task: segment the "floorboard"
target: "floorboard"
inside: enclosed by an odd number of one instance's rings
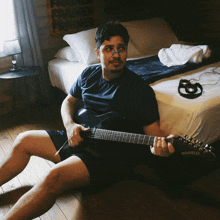
[[[105,189],[95,190],[84,189],[73,191],[68,191],[62,194],[57,200],[53,207],[46,213],[34,220],[132,220],[150,220],[154,219],[161,220],[198,220],[209,219],[216,220],[220,219],[220,169],[218,169],[207,176],[184,187],[165,184],[155,177],[155,173],[150,169],[141,169],[144,177],[144,181],[130,180],[124,181]],[[2,160],[11,148],[14,141],[18,134],[25,131],[43,129],[62,130],[63,126],[60,114],[60,106],[54,105],[49,106],[33,106],[24,110],[1,117],[0,115],[0,160]],[[49,169],[55,165],[54,163],[37,157],[32,157],[28,165],[22,173],[12,180],[0,187],[0,219],[4,216],[7,211],[12,207],[17,200],[21,196],[35,185],[37,181],[43,177]]]
[[[0,134],[0,159],[2,160],[7,152],[10,150],[15,139],[20,133],[26,131],[30,130],[51,129],[63,129],[61,118],[55,112],[58,108],[56,105],[51,113],[51,109],[42,107],[35,109],[30,110],[32,114],[28,111],[24,112],[18,112],[9,116],[1,117]],[[4,216],[5,214],[12,206],[22,194],[33,187],[46,173],[54,164],[46,160],[34,156],[30,160],[27,167],[25,168],[23,172],[4,185],[0,189],[0,198],[7,200],[7,206],[0,202],[0,217]],[[60,207],[66,207],[65,203],[69,204],[70,206],[75,205],[78,201],[73,194],[72,195],[67,197],[68,198],[57,202],[47,213],[36,219],[37,220],[49,220],[53,219],[55,220],[60,219],[64,220],[72,219],[65,216],[65,214]]]

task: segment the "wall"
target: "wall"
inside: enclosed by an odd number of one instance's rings
[[[204,1],[200,1],[199,6],[201,11],[200,16],[199,24],[201,36],[203,38],[214,43],[218,43],[219,45],[220,37],[220,12],[219,14],[220,8],[220,1],[218,0],[202,0]]]
[[[220,1],[216,0],[171,0],[167,1],[164,1],[162,5],[161,13],[168,22],[176,34],[179,39],[188,42],[196,44],[219,44],[220,34],[220,16],[219,12],[220,8]]]

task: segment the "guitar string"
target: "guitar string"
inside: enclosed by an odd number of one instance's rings
[[[148,138],[149,139],[144,139],[148,136],[147,135],[139,134],[130,133],[118,131],[107,130],[103,129],[96,129],[96,134],[95,132],[94,138],[98,139],[122,142],[132,143],[136,143],[148,145],[152,144],[152,141],[154,137],[149,135]],[[129,140],[128,138],[129,136]],[[140,141],[141,140],[143,141]]]

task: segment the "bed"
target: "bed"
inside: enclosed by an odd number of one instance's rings
[[[198,140],[208,144],[212,143],[220,138],[220,101],[219,97],[220,91],[220,58],[218,49],[214,48],[210,48],[212,52],[210,57],[199,62],[192,63],[188,62],[184,64],[170,67],[165,66],[158,57],[158,52],[163,48],[169,48],[175,44],[184,44],[180,42],[164,20],[159,18],[143,20],[126,22],[121,22],[128,30],[130,37],[128,48],[128,60],[126,65],[145,80],[147,80],[154,90],[157,98],[160,116],[160,121],[161,127],[167,134],[171,133],[178,135],[191,137],[195,140]],[[96,28],[73,34],[65,35],[63,39],[70,45],[63,48],[57,52],[54,59],[49,62],[48,67],[49,75],[52,86],[57,87],[67,94],[75,81],[85,68],[90,65],[100,65],[96,57],[94,51],[95,47],[94,38]],[[178,86],[181,79],[194,80],[202,85],[203,91],[201,96],[193,99],[188,99],[182,96],[178,92]]]

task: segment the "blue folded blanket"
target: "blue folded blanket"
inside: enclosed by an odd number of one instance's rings
[[[160,61],[157,55],[151,57],[139,59],[137,60],[127,61],[126,65],[129,69],[133,71],[138,75],[140,75],[143,79],[148,81],[148,83],[152,83],[156,81],[161,79],[170,77],[179,74],[192,70],[196,69],[209,64],[220,61],[220,49],[218,48],[210,48],[212,52],[211,57],[205,60],[201,63],[187,63],[183,65],[179,66],[168,67],[163,65]]]

